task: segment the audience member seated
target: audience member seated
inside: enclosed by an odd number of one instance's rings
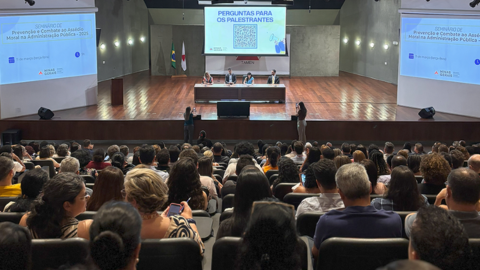
[[[409,155],[407,159],[407,165],[409,169],[413,172],[415,176],[421,176],[420,167],[422,156],[420,155]]]
[[[352,163],[352,162],[351,158],[345,155],[339,155],[334,158],[334,163],[337,169],[339,169],[341,166]]]
[[[447,161],[439,154],[436,153],[432,154],[423,156],[421,161],[420,170],[423,176],[423,182],[417,185],[421,194],[427,194],[436,195],[445,187],[445,183],[450,172],[451,168]]]
[[[203,144],[202,145],[207,147],[209,148],[212,148],[213,144],[212,144],[211,140],[207,139],[206,136],[207,135],[205,131],[201,129],[198,140],[197,141],[197,145]]]
[[[33,160],[32,156],[27,152],[26,147],[23,146],[19,144],[18,144],[11,147],[13,153],[22,161],[29,161]],[[32,149],[32,153],[33,155],[33,151]]]
[[[358,144],[356,150],[357,150],[361,151],[365,156],[368,160],[368,156],[367,149],[363,144]]]
[[[255,202],[248,226],[239,250],[236,269],[246,270],[255,269],[297,270],[301,270],[301,256],[302,249],[300,245],[301,241],[298,237],[296,232],[293,206],[282,203],[270,202]]]
[[[190,206],[184,201],[177,202],[183,206],[183,212],[179,215],[168,217],[169,206],[170,202],[167,202],[168,190],[167,186],[163,182],[160,176],[150,169],[134,169],[125,177],[125,200],[131,203],[138,211],[143,220],[141,235],[141,239],[155,239],[185,237],[195,240],[199,245],[202,255],[204,251],[204,246],[197,229],[195,222],[192,218],[192,212]],[[188,159],[181,159],[175,166],[172,171],[172,176],[176,176],[175,167],[181,167],[186,161],[190,162],[190,167],[194,165],[192,160]],[[161,215],[158,212],[166,202],[168,207]],[[193,197],[190,201],[192,205],[201,203]],[[170,178],[168,183],[174,183],[174,181]]]
[[[300,182],[298,187],[293,190],[293,193],[320,193],[320,190],[317,184],[315,176],[313,167],[314,167],[316,163],[312,163],[303,174],[305,179],[304,183],[302,178]]]
[[[414,149],[414,154],[417,155],[424,155],[425,153],[423,147],[424,146],[420,143],[416,143]]]
[[[356,150],[353,154],[353,161],[359,163],[364,160],[366,159],[366,157],[362,151],[358,150]]]
[[[12,185],[12,179],[15,174],[15,166],[13,161],[10,157],[0,156],[0,197],[13,197],[21,195],[22,192],[20,184]]]
[[[381,176],[390,174],[390,172],[387,167],[387,165],[382,153],[380,151],[376,150],[371,150],[373,151],[369,151],[369,159],[373,161],[377,169],[377,175],[378,175],[377,182],[381,182],[378,180]]]
[[[62,144],[57,148],[57,152],[51,157],[56,158],[62,158],[66,157],[70,155],[67,144]]]
[[[120,149],[118,145],[112,145],[107,148],[107,152],[108,162],[110,162],[111,158],[112,157],[114,153],[120,152]]]
[[[272,197],[272,193],[266,176],[253,165],[244,167],[237,179],[237,185],[235,191],[235,198],[234,202],[233,215],[229,218],[221,222],[219,229],[217,233],[216,239],[227,236],[242,237],[250,218],[251,208],[254,201],[262,200],[263,198]]]
[[[377,168],[372,160],[366,159],[359,163],[364,166],[366,170],[372,188],[372,192],[371,194],[383,195],[387,190],[386,186],[382,183],[378,182],[378,173]]]
[[[294,143],[293,152],[292,150],[293,155],[291,158],[294,162],[294,163],[298,165],[302,165],[306,158],[306,154],[304,154],[304,146],[302,142],[301,141],[297,141]]]
[[[371,186],[365,168],[361,165],[357,163],[353,163],[342,166],[337,172],[335,178],[340,195],[346,208],[342,211],[332,210],[327,213],[320,218],[317,224],[314,239],[314,245],[312,252],[315,258],[318,258],[318,253],[321,243],[325,240],[332,237],[378,238],[389,238],[402,237],[402,223],[399,215],[393,212],[375,209],[370,203]],[[384,156],[381,156],[382,161]]]
[[[446,201],[449,212],[459,220],[465,228],[469,238],[480,238],[480,216],[477,211],[476,206],[480,198],[480,176],[473,171],[467,168],[459,168],[451,172],[447,180],[447,187],[438,194],[434,205],[440,206],[443,199]],[[411,215],[407,216],[405,223],[405,229],[407,236],[410,236],[410,231],[416,217],[416,213]]]
[[[85,139],[82,144],[82,149],[87,150],[91,156],[94,154],[93,147],[94,149],[94,143],[93,145],[89,139]]]
[[[128,162],[128,158],[127,158],[129,154],[129,147],[126,145],[123,145],[119,146],[120,151],[123,155],[124,153],[125,158],[125,162],[129,163]]]
[[[58,168],[61,166],[52,158],[53,154],[51,154],[51,151],[49,147],[47,146],[45,146],[41,148],[40,153],[36,160],[50,160],[53,162],[53,166],[56,168]]]
[[[394,144],[390,142],[386,142],[385,145],[384,149],[383,153],[384,151],[383,157],[384,155],[384,160],[386,161],[388,156],[393,155],[394,153],[395,148]]]
[[[131,164],[136,165],[134,164],[133,163],[133,159],[136,152],[137,154],[138,150],[139,152],[140,146],[137,146],[133,148],[133,155],[128,157],[127,159],[127,163]],[[178,148],[177,149],[178,151]]]
[[[471,156],[468,161],[468,167],[472,170],[480,174],[480,156],[479,154],[475,154]]]
[[[78,221],[75,217],[86,210],[86,203],[88,198],[83,180],[80,176],[72,173],[61,173],[49,180],[44,184],[43,193],[33,203],[32,211],[24,215],[20,222],[20,226],[28,227],[34,239],[60,238],[64,239],[78,237],[89,239],[88,232],[92,220]]]
[[[252,156],[252,160],[254,161],[256,167],[260,170],[262,171],[261,167],[258,165],[255,159],[253,159],[254,153],[254,148],[252,144],[250,142],[242,141],[235,146],[235,154],[239,157],[243,155],[248,155]],[[236,168],[236,164],[238,160],[238,158],[231,158],[229,162],[229,164],[224,174],[223,179],[223,183],[225,183],[230,175],[237,175],[235,174]]]
[[[407,142],[405,142],[402,148],[402,150],[407,150],[409,154],[412,153],[411,147],[411,143]]]
[[[467,233],[464,227],[455,216],[451,213],[435,206],[420,208],[411,228],[411,234],[408,254],[409,260],[420,260],[428,262],[444,270],[467,269],[472,269],[470,265],[471,251]]]
[[[198,171],[200,175],[200,181],[202,185],[207,187],[212,198],[217,199],[218,195],[216,187],[218,185],[220,189],[222,186],[218,181],[213,175],[213,166],[212,159],[208,157],[203,157],[199,159],[198,158],[197,168],[198,166]]]
[[[72,157],[66,157],[66,158],[62,160],[60,167],[59,173],[73,173],[78,175],[80,174],[79,169],[80,171],[80,166],[79,162],[76,158]],[[92,195],[93,191],[92,189],[88,188],[86,188],[86,193],[90,196]]]
[[[105,156],[104,150],[101,148],[97,149],[96,149],[93,154],[93,160],[89,162],[86,168],[89,168],[98,170],[102,170],[107,167],[112,165],[110,164],[112,163],[104,162]]]
[[[408,150],[403,149],[399,151],[398,151],[397,155],[400,155],[406,158],[407,160],[410,155],[410,152],[409,154]]]
[[[140,147],[139,152],[139,159],[140,163],[148,166],[156,173],[161,177],[164,182],[169,176],[169,174],[164,171],[157,170],[157,168],[155,168],[156,160],[156,156],[155,149],[150,145],[145,144]]]
[[[466,159],[463,154],[463,153],[458,150],[452,150],[450,153],[450,154],[452,161],[452,169],[455,169],[463,167],[463,164]]]
[[[426,262],[419,260],[400,260],[390,263],[383,267],[377,268],[377,270],[413,270],[411,269],[418,270],[441,270],[441,269],[427,262]]]
[[[116,152],[118,153],[114,153],[111,157],[111,162],[112,166],[117,168],[121,170],[124,175],[128,173],[130,170],[134,168],[134,165],[130,164],[125,161],[125,155],[121,152]]]
[[[121,191],[124,189],[124,177],[123,173],[120,169],[113,166],[107,167],[100,173],[95,182],[95,187],[91,196],[87,204],[87,211],[97,211],[105,203],[109,201],[122,201],[123,199]]]
[[[208,201],[213,198],[217,199],[217,193],[216,188],[214,182],[212,178],[213,174],[207,175],[203,175],[199,174],[199,178],[201,185],[207,188],[209,192]],[[186,149],[182,151],[180,155],[180,159],[189,158],[191,158],[196,166],[198,172],[199,164],[199,160],[197,155],[194,150],[190,149]],[[210,162],[210,166],[213,168],[212,164]]]
[[[323,159],[308,168],[307,173],[310,169],[313,169],[315,180],[320,192],[319,196],[304,199],[297,208],[296,215],[297,219],[300,214],[307,212],[327,212],[334,209],[340,209],[345,207],[337,188],[335,180],[336,168],[333,161],[327,159]]]
[[[301,172],[305,172],[309,166],[317,162],[321,159],[321,152],[319,148],[317,147],[312,147],[312,148],[308,150],[307,158],[305,160],[301,168]]]
[[[79,161],[80,167],[79,174],[82,175],[89,175],[95,178],[96,178],[97,172],[96,170],[91,168],[87,168],[87,166],[91,161],[91,157],[88,150],[83,149],[81,149],[71,153],[71,157],[75,158]]]
[[[388,171],[393,171],[394,168],[398,166],[406,166],[407,164],[407,158],[401,155],[394,155],[391,159],[391,163],[386,165],[390,165],[390,170]],[[378,181],[379,182],[384,184],[387,186],[389,186],[391,175],[389,174],[387,175],[383,175],[379,176]]]
[[[413,173],[408,167],[402,165],[394,168],[391,175],[390,185],[384,198],[375,198],[370,204],[379,210],[381,209],[393,211],[416,211],[421,207],[429,204],[426,197],[420,194],[417,186],[417,182]]]
[[[263,166],[262,168],[264,173],[265,173],[270,170],[278,170],[278,162],[281,156],[280,155],[280,150],[275,146],[270,146],[267,150],[266,152],[267,156],[266,162]]]
[[[323,148],[323,150],[321,150],[322,154],[321,158],[323,159],[327,159],[334,160],[335,156],[335,154],[333,150],[327,146],[328,147]]]
[[[139,254],[141,246],[141,240],[142,220],[138,212],[131,204],[124,202],[109,202],[100,208],[90,228],[90,255],[95,265],[102,270],[121,270],[119,269],[131,270],[136,269],[136,265],[139,260]]]
[[[168,199],[163,208],[165,208],[172,203],[176,203],[178,204],[183,201],[190,199],[189,204],[193,210],[206,210],[208,205],[208,200],[207,196],[201,187],[200,176],[197,169],[197,165],[193,159],[188,157],[178,159],[176,164],[172,167],[170,175],[166,182],[168,189]]]
[[[448,146],[444,144],[441,144],[438,149],[438,153],[448,153]]]
[[[170,172],[170,165],[169,167],[170,159],[170,154],[168,149],[164,148],[163,147],[156,155],[157,166],[157,170],[159,170],[165,172],[169,174]]]
[[[221,143],[219,142],[217,142],[213,145],[212,150],[214,157],[214,161],[217,163],[223,163],[228,164],[230,160],[231,159],[227,156],[222,155],[223,147]]]
[[[3,210],[3,212],[25,212],[30,211],[32,203],[38,196],[42,190],[43,186],[48,179],[49,181],[49,174],[45,171],[39,168],[37,168],[26,172],[21,183],[21,190],[22,194],[17,198],[13,201],[7,204]]]
[[[235,175],[240,175],[240,174],[244,167],[251,165],[255,167],[255,163],[250,155],[241,155],[236,164],[236,168]],[[221,193],[222,194],[222,198],[229,194],[234,194],[235,192],[236,186],[236,182],[232,180],[229,180],[224,183]]]
[[[342,155],[348,156],[351,160],[353,157],[351,154],[351,149],[350,144],[345,142],[341,146]]]
[[[0,269],[9,270],[26,270],[31,269],[32,246],[30,233],[24,228],[16,224],[9,222],[2,222],[0,225]]]
[[[275,190],[275,188],[278,184],[283,183],[299,183],[299,181],[301,181],[297,167],[297,166],[293,161],[292,159],[283,157],[279,160],[279,173],[278,178],[274,181],[272,186],[272,190]]]

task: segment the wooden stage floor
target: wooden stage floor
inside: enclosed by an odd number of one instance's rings
[[[418,109],[396,106],[397,86],[388,83],[344,72],[337,77],[303,77],[281,78],[281,82],[287,86],[286,104],[252,104],[250,119],[217,119],[216,104],[193,104],[193,84],[200,82],[201,77],[175,78],[150,76],[149,70],[124,77],[124,106],[110,106],[110,81],[99,82],[98,105],[59,111],[55,111],[55,117],[49,121],[39,120],[38,114],[1,120],[0,131],[13,128],[22,130],[23,138],[39,140],[61,140],[70,139],[81,140],[88,138],[94,140],[183,140],[183,112],[187,106],[196,107],[197,113],[202,115],[202,121],[195,121],[195,136],[201,130],[206,130],[210,139],[227,140],[291,140],[297,137],[296,122],[290,121],[291,115],[295,114],[295,103],[303,101],[308,109],[307,139],[322,141],[394,141],[477,140],[480,133],[480,119],[443,113],[437,113],[433,119],[425,120],[418,117]],[[257,83],[266,81],[266,77],[256,77]],[[217,76],[214,83],[221,83],[221,77]]]
[[[392,84],[348,73],[341,72],[339,77],[304,77],[280,78],[287,89],[287,100],[285,104],[251,104],[251,111],[250,120],[290,120],[290,116],[295,114],[295,104],[303,100],[308,110],[307,121],[321,120],[360,121],[419,121],[418,109],[396,106],[397,94],[397,86]],[[98,105],[72,109],[57,111],[53,120],[181,120],[183,112],[187,106],[196,107],[198,114],[202,115],[202,120],[217,120],[216,104],[194,104],[193,99],[193,86],[200,81],[200,77],[177,78],[150,76],[148,71],[132,74],[124,77],[124,106],[111,106],[110,99],[110,81],[99,82]],[[437,113],[435,121],[480,121],[480,119],[442,113]],[[10,118],[14,120],[34,120],[39,119],[37,115]],[[266,81],[266,77],[256,77],[258,83]],[[214,83],[221,83],[217,75]]]

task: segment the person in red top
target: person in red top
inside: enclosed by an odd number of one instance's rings
[[[112,165],[111,164],[111,163],[104,162],[105,157],[105,153],[103,149],[99,148],[101,149],[96,149],[93,154],[93,161],[90,161],[86,167],[87,168],[92,168],[98,170],[102,170],[107,167]]]

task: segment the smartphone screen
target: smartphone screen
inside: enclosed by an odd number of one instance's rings
[[[305,174],[302,174],[302,184],[305,185]]]
[[[170,206],[169,211],[167,216],[170,217],[170,216],[179,215],[180,213],[181,207],[183,207],[179,204],[171,203]]]

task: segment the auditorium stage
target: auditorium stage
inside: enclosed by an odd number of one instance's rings
[[[433,120],[424,120],[419,118],[417,109],[396,106],[397,86],[392,84],[340,71],[340,77],[282,77],[281,82],[287,87],[285,103],[252,103],[250,119],[217,119],[215,104],[194,103],[193,86],[201,81],[200,77],[177,78],[150,76],[149,70],[124,77],[124,106],[110,106],[110,81],[99,82],[98,105],[59,111],[55,111],[55,117],[50,121],[38,120],[38,115],[33,115],[0,120],[0,130],[11,128],[22,128],[23,138],[41,140],[65,139],[120,140],[179,140],[183,138],[182,114],[187,106],[196,107],[197,113],[202,115],[202,121],[195,121],[195,134],[204,129],[212,139],[231,140],[245,139],[290,140],[296,138],[296,123],[289,120],[290,116],[295,114],[295,104],[303,100],[308,110],[307,140],[354,141],[399,141],[414,140],[423,141],[446,140],[479,140],[476,135],[480,134],[480,119],[437,112]],[[268,78],[255,76],[256,83],[263,83]],[[215,83],[222,83],[224,77],[214,76]]]

